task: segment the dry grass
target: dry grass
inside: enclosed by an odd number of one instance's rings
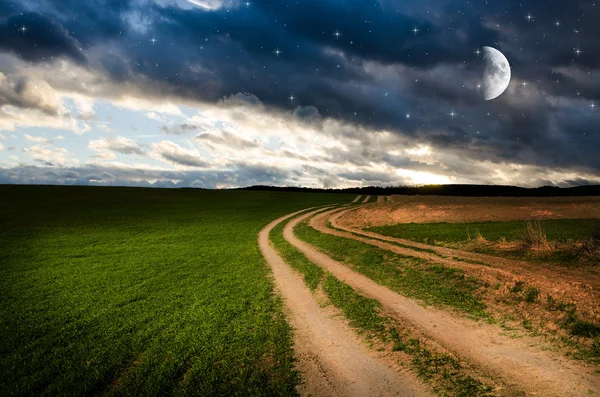
[[[533,251],[539,253],[547,253],[555,251],[557,245],[553,242],[549,241],[546,234],[543,230],[540,220],[532,221],[528,220],[520,243],[520,249],[523,251]]]
[[[581,257],[586,258],[597,258],[600,254],[600,223],[595,223],[592,228],[590,235],[586,240],[584,240],[579,253]]]

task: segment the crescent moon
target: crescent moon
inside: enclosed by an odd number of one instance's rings
[[[484,63],[484,69],[482,82],[481,86],[484,99],[488,101],[498,97],[505,91],[509,84],[511,79],[511,70],[510,65],[506,57],[499,51],[491,47],[486,46],[482,48],[484,53],[483,59]]]

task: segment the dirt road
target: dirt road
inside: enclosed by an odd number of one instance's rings
[[[272,269],[276,285],[283,298],[294,331],[294,349],[298,360],[297,366],[301,373],[304,381],[299,391],[301,395],[326,396],[428,396],[433,395],[410,373],[399,373],[383,363],[360,341],[356,335],[331,307],[321,308],[299,274],[292,270],[269,243],[269,232],[279,223],[295,215],[291,214],[273,221],[260,232],[258,242],[264,257]]]
[[[366,196],[364,200],[362,202],[363,204],[368,202],[369,201],[371,196],[369,195],[367,196]]]
[[[337,209],[314,217],[311,221],[311,225],[322,232],[361,241],[395,253],[417,257],[464,270],[481,279],[493,276],[500,280],[511,282],[524,281],[546,293],[557,296],[566,295],[582,311],[593,317],[600,305],[600,297],[597,293],[600,289],[600,277],[590,277],[589,269],[578,269],[571,267],[555,267],[541,266],[523,261],[437,246],[386,236],[352,227],[346,225],[340,221],[351,209]],[[403,244],[404,248],[386,242]],[[329,221],[335,229],[328,228],[327,221]],[[465,261],[476,261],[483,264],[469,263]],[[420,251],[424,249],[430,252]]]
[[[414,325],[430,337],[489,376],[501,378],[507,387],[514,392],[521,390],[531,395],[556,396],[571,396],[600,395],[600,377],[591,375],[589,369],[576,362],[568,360],[557,353],[542,351],[538,348],[539,340],[529,337],[515,339],[502,335],[498,327],[458,317],[434,308],[424,308],[414,301],[406,298],[380,285],[323,254],[308,244],[296,238],[293,233],[293,226],[316,213],[312,212],[292,220],[284,230],[284,237],[311,260],[366,296],[380,301],[384,308],[401,321],[406,321]]]
[[[358,200],[363,196],[359,195],[351,202],[354,203],[358,202]]]

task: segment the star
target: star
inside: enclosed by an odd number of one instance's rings
[[[153,36],[151,40],[149,41],[151,41],[154,46],[157,41],[154,36]]]
[[[340,30],[336,30],[333,34],[336,38],[336,39],[340,39],[338,38],[343,34],[338,31]]]
[[[248,7],[251,5],[251,2],[247,1],[243,4],[247,5],[245,6]]]
[[[278,59],[280,57],[278,56],[284,52],[280,51],[278,47],[272,52],[277,56]]]
[[[474,52],[477,56],[478,57],[480,56],[481,52],[481,51],[478,47],[475,52],[474,50]]]
[[[18,30],[24,35],[29,29],[29,28],[24,25],[22,25]]]
[[[415,25],[412,30],[413,33],[416,37],[416,35],[419,31],[419,30]]]
[[[574,48],[574,53],[578,58],[581,54],[582,53],[583,53],[582,49],[581,51],[579,47],[578,46],[575,50]]]
[[[526,17],[526,19],[530,22],[532,21],[533,17],[531,14],[528,14]]]
[[[596,106],[594,102],[593,102],[589,105],[591,109],[593,111],[594,111]]]
[[[295,98],[292,93],[291,93],[289,98],[287,99],[289,99],[292,104]]]
[[[524,87],[527,86],[528,83],[525,81],[524,81],[520,84]]]
[[[409,113],[408,112],[405,116],[406,119],[410,119],[410,117],[411,117]]]
[[[553,24],[557,27],[559,27],[561,25],[560,21],[557,21]]]
[[[453,118],[457,115],[454,111],[453,109],[449,115]]]

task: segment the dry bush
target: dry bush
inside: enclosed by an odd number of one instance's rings
[[[520,248],[525,251],[545,252],[549,252],[554,251],[555,247],[554,243],[549,241],[548,240],[546,235],[542,228],[541,222],[539,220],[533,221],[535,222],[529,221],[526,222],[526,227],[523,233],[523,236],[521,241]]]
[[[600,254],[600,223],[595,223],[592,227],[589,237],[585,240],[582,243],[579,253],[580,258],[587,260],[592,260],[595,262],[599,262]]]

